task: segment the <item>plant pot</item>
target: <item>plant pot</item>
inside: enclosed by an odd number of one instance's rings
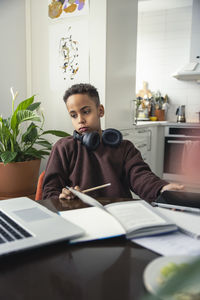
[[[164,121],[165,119],[165,110],[155,110],[155,116],[156,116],[158,121]]]
[[[21,162],[9,163],[5,165],[2,163],[0,163],[0,200],[5,199],[24,196],[32,197],[35,194],[38,178],[41,159],[34,160]]]

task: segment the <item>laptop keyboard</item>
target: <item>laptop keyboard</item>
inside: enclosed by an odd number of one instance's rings
[[[8,242],[11,242],[17,240],[19,240],[33,236],[9,217],[1,211],[0,212],[0,244]]]

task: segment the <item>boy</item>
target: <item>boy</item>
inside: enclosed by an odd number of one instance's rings
[[[76,84],[67,90],[63,98],[72,121],[75,131],[73,136],[60,139],[54,146],[50,155],[46,168],[43,186],[43,199],[48,198],[55,198],[63,201],[75,198],[65,186],[70,186],[82,190],[86,189],[107,183],[111,183],[111,186],[89,193],[93,197],[107,197],[112,198],[116,197],[123,198],[131,198],[130,189],[144,199],[150,202],[156,199],[161,191],[175,189],[182,189],[183,186],[176,184],[169,184],[152,173],[149,167],[143,160],[140,153],[129,140],[117,141],[116,145],[109,145],[102,141],[103,137],[100,120],[104,115],[104,107],[100,102],[98,93],[95,87],[89,84]],[[89,148],[83,143],[86,138],[93,134],[97,136],[97,144],[93,150]]]

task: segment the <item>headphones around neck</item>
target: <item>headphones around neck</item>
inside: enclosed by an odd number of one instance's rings
[[[85,145],[88,150],[92,150],[92,151],[96,150],[100,143],[100,135],[96,132],[91,132],[81,135],[76,131],[74,131],[73,134],[73,138],[76,140],[82,141],[80,142],[84,145]],[[115,129],[110,128],[105,130],[104,130],[102,134],[102,140],[104,144],[112,147],[116,147],[120,144],[122,140],[122,136],[121,132]]]

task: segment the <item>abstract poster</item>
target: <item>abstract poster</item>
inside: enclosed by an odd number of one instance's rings
[[[75,83],[85,82],[89,82],[89,48],[88,25],[88,21],[85,17],[75,21],[70,21],[70,25],[65,22],[54,23],[49,25],[49,57],[50,79],[50,86],[52,90],[64,90],[70,86]]]
[[[48,15],[50,19],[54,19],[67,18],[73,16],[79,16],[84,15],[88,13],[88,1],[90,0],[49,0],[48,9]]]
[[[71,25],[66,31],[66,35],[61,38],[59,44],[59,56],[60,62],[59,66],[61,69],[63,74],[63,78],[65,81],[68,77],[72,80],[74,79],[76,75],[79,70],[79,42],[73,39],[73,37],[71,33]]]

